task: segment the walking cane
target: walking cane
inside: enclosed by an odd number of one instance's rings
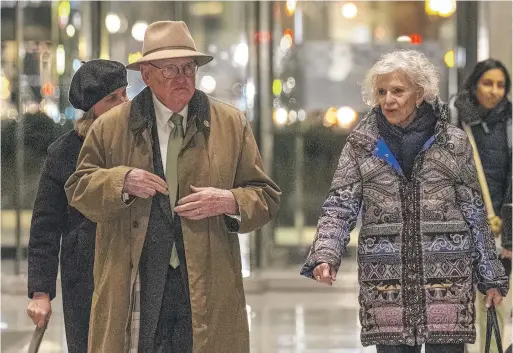
[[[38,353],[43,337],[47,327],[47,323],[42,327],[36,326],[36,327],[29,345],[28,353]]]
[[[483,200],[486,208],[488,221],[491,229],[495,236],[500,235],[502,228],[502,222],[500,218],[496,216],[487,183],[486,178],[477,147],[472,131],[470,126],[463,122],[462,121],[463,130],[467,133],[468,137],[473,149],[474,155],[474,159],[477,171],[478,176],[478,180],[481,188]]]

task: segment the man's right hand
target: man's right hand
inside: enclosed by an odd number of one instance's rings
[[[38,293],[34,293],[33,298],[29,303],[27,310],[28,316],[32,319],[33,323],[39,327],[44,327],[49,320],[52,312],[50,298],[47,293]]]
[[[167,185],[165,181],[156,175],[141,169],[134,169],[127,173],[125,177],[123,192],[128,194],[132,196],[140,197],[145,199],[154,196],[157,191],[165,195],[168,195]]]

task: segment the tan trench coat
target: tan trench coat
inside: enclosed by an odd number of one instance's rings
[[[120,105],[97,119],[85,141],[79,157],[77,170],[66,183],[66,191],[70,204],[92,220],[98,223],[94,271],[95,287],[92,304],[89,343],[89,353],[126,353],[129,347],[130,321],[134,284],[148,225],[151,203],[151,199],[137,199],[130,205],[125,204],[121,198],[125,175],[134,167],[153,172],[152,139],[147,123],[151,104],[151,92],[147,87],[133,101]],[[260,155],[248,121],[237,109],[197,91],[190,104],[199,104],[196,116],[189,116],[186,133],[178,162],[179,198],[190,194],[190,186],[230,189],[236,197],[241,218],[239,233],[250,232],[264,225],[276,214],[279,204],[280,190],[263,171]],[[237,234],[229,233],[223,215],[198,221],[182,219],[183,238],[187,262],[193,329],[193,353],[249,353],[249,338],[246,307],[241,271],[240,250]]]

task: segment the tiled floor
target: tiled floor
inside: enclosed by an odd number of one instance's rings
[[[359,333],[356,270],[356,266],[350,262],[344,264],[339,272],[339,279],[333,288],[322,287],[314,282],[302,278],[297,275],[297,268],[261,274],[246,282],[248,311],[250,320],[252,353],[365,353],[376,352],[374,347],[362,348],[357,338]],[[3,261],[2,266],[1,353],[26,353],[34,327],[26,316],[26,304],[24,277],[19,278],[9,275],[11,263]],[[66,353],[60,294],[53,303],[53,316],[40,350],[41,353]],[[468,352],[482,353],[475,347],[469,347]],[[257,285],[265,280],[266,287]]]

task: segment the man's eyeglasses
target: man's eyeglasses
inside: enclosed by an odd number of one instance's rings
[[[151,65],[158,69],[160,69],[164,77],[170,79],[174,78],[178,75],[180,71],[187,77],[193,77],[197,73],[198,67],[197,63],[193,61],[179,67],[173,64],[169,64],[163,67],[159,67],[150,62]]]

